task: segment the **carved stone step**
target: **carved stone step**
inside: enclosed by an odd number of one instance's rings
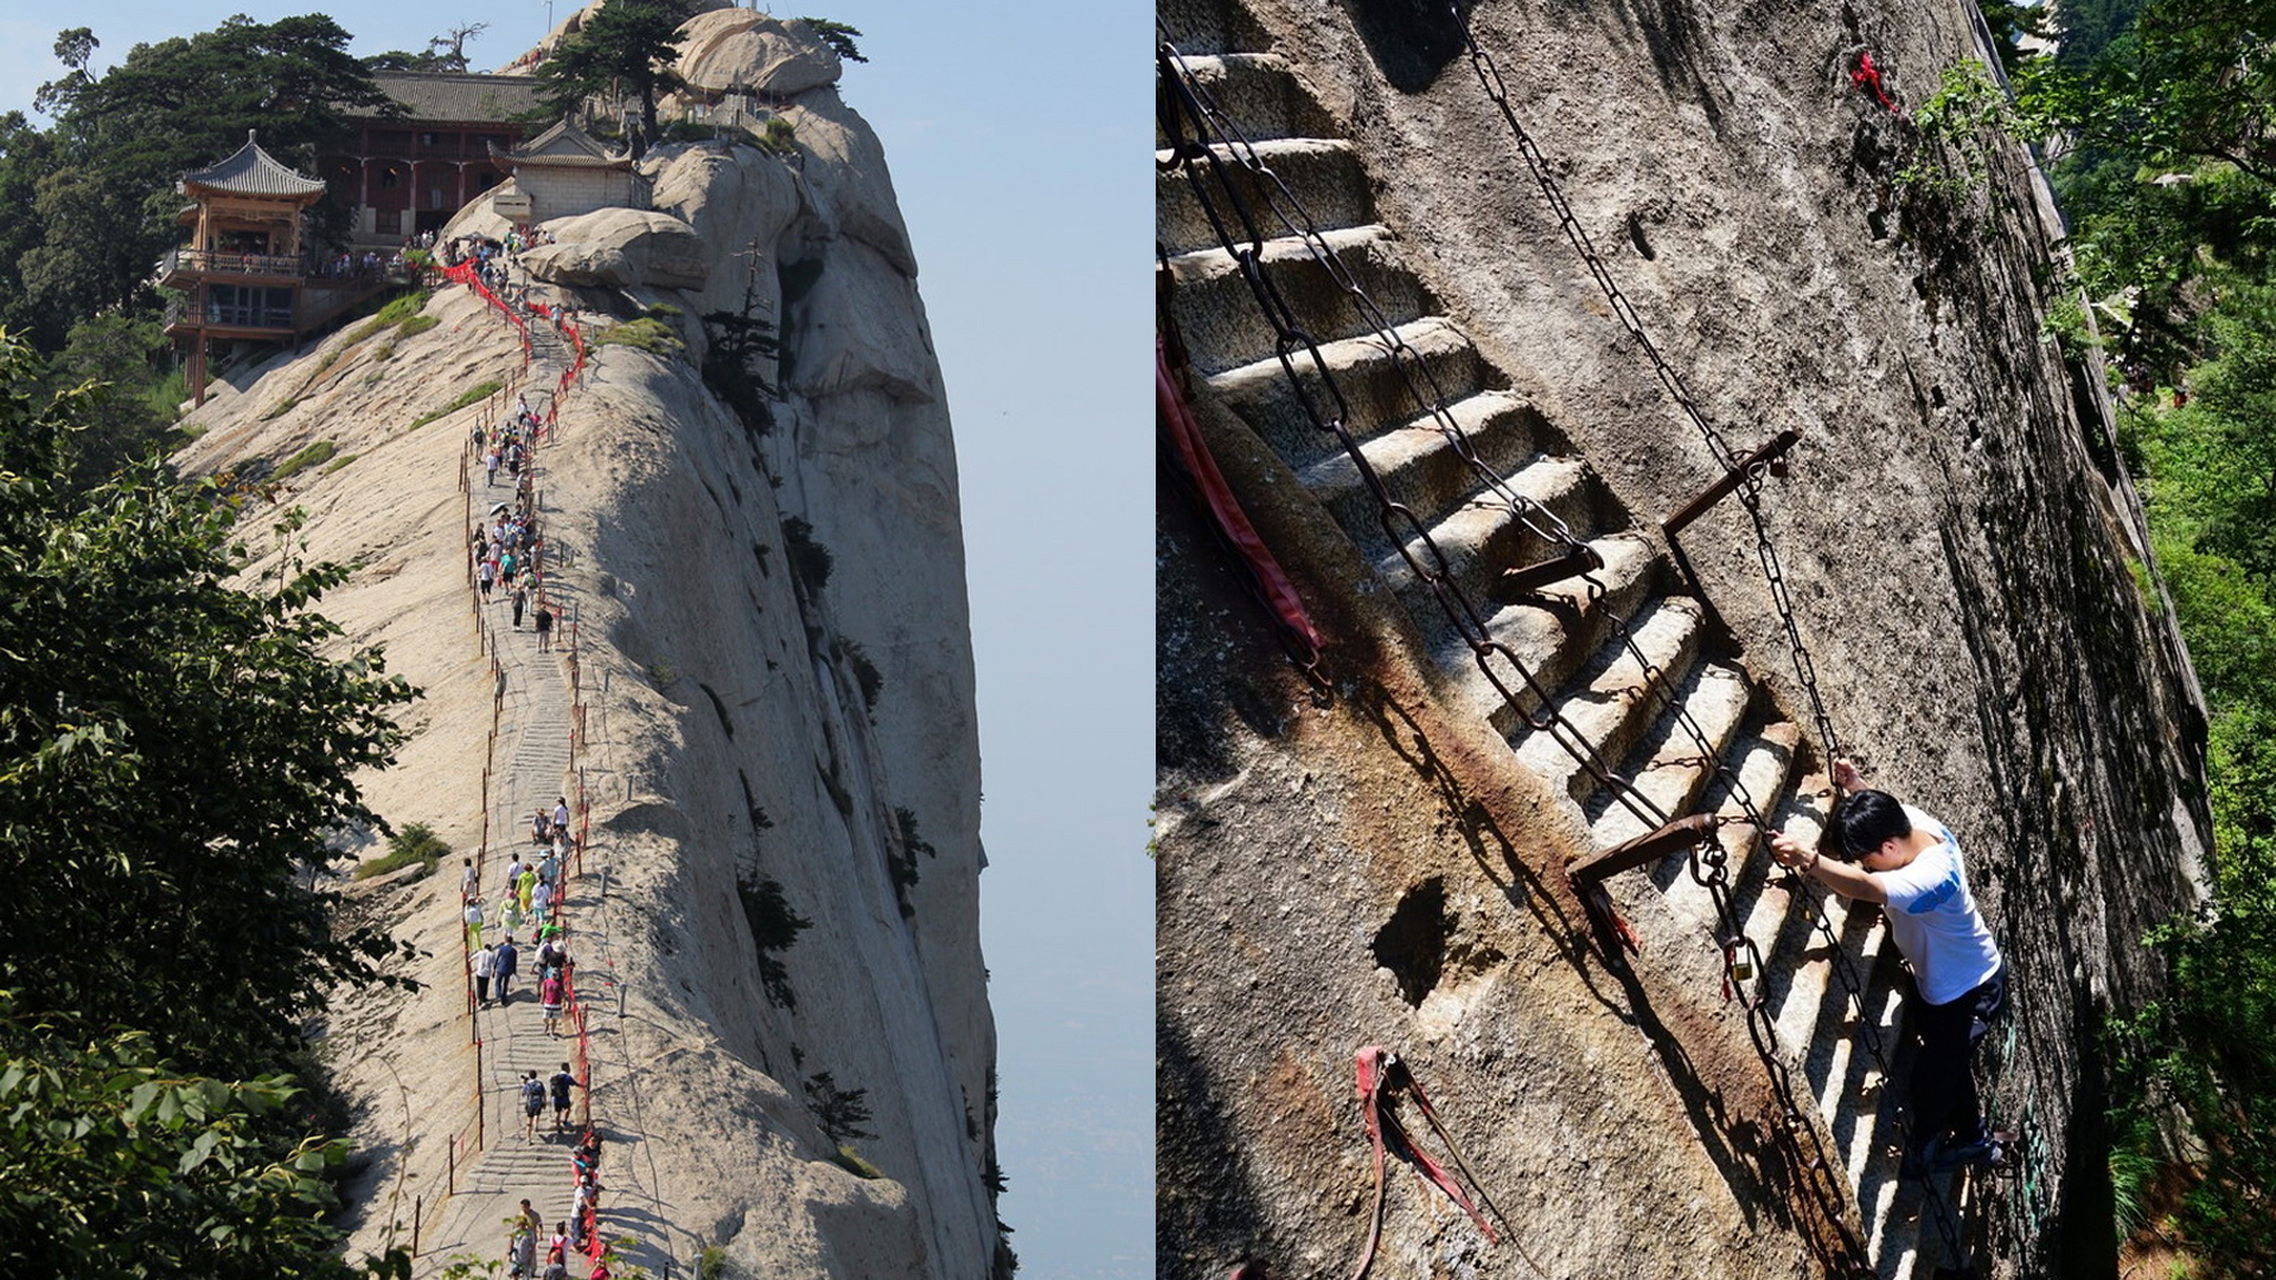
[[[1479,470],[1464,458],[1435,417],[1427,415],[1363,441],[1361,451],[1393,497],[1427,519],[1450,508],[1482,483]],[[1510,391],[1488,390],[1449,404],[1446,414],[1462,434],[1479,463],[1498,476],[1511,474],[1540,451],[1538,442],[1549,434],[1545,420],[1527,400]],[[1377,501],[1348,454],[1337,453],[1306,469],[1302,480],[1348,530],[1368,529],[1381,539]]]
[[[1269,53],[1198,53],[1187,51],[1180,45],[1184,66],[1200,93],[1251,142],[1311,135],[1329,131],[1333,123],[1304,88],[1285,59]],[[1157,114],[1155,146],[1160,150],[1170,146]]]
[[[1584,688],[1563,696],[1560,706],[1564,719],[1605,766],[1615,769],[1658,717],[1661,699],[1648,685],[1642,668],[1626,644],[1609,640],[1587,676]],[[1700,649],[1702,611],[1697,602],[1680,596],[1657,600],[1629,629],[1634,645],[1672,688],[1682,689]],[[1597,784],[1565,741],[1564,730],[1536,732],[1529,730],[1514,745],[1521,761],[1545,779],[1560,785],[1578,802]]]
[[[1378,569],[1417,613],[1437,608],[1426,585],[1418,580],[1406,557],[1432,571],[1444,567],[1465,596],[1484,614],[1494,582],[1503,573],[1564,552],[1566,548],[1541,536],[1560,520],[1582,536],[1589,532],[1592,504],[1602,496],[1586,467],[1570,457],[1537,457],[1501,481],[1508,491],[1540,508],[1522,513],[1501,493],[1478,488],[1462,503],[1434,519],[1418,511],[1427,522],[1428,545],[1420,535],[1405,538],[1405,555],[1394,549],[1379,552]]]
[[[1618,533],[1592,538],[1588,544],[1606,564],[1587,579],[1573,579],[1553,585],[1518,602],[1499,607],[1486,619],[1490,634],[1513,652],[1543,690],[1560,690],[1601,646],[1613,620],[1631,617],[1660,592],[1667,562],[1641,533]],[[1504,739],[1515,739],[1524,729],[1523,716],[1539,708],[1520,677],[1497,659],[1495,670],[1522,700],[1513,710],[1486,681],[1460,637],[1441,621],[1435,631],[1426,625],[1434,653],[1448,670],[1460,668],[1463,705],[1487,717]]]
[[[1720,665],[1704,667],[1682,689],[1678,705],[1691,722],[1687,726],[1673,709],[1664,711],[1621,770],[1642,797],[1671,817],[1691,812],[1735,744],[1752,702],[1753,689],[1740,671]],[[1615,803],[1611,794],[1593,792],[1583,808],[1592,816],[1592,835],[1606,849],[1648,831],[1627,806]],[[1693,727],[1705,741],[1694,740]]]
[[[1428,317],[1400,325],[1392,331],[1407,353],[1395,357],[1391,345],[1375,335],[1321,344],[1320,359],[1343,393],[1353,436],[1363,439],[1420,412],[1400,365],[1421,362],[1447,397],[1467,396],[1483,386],[1484,367],[1474,347],[1452,322],[1441,317]],[[1333,434],[1315,428],[1277,358],[1271,356],[1209,376],[1208,385],[1297,471],[1342,448]],[[1292,356],[1300,384],[1323,420],[1334,417],[1339,410],[1307,351]]]
[[[1340,139],[1292,138],[1252,143],[1253,154],[1301,203],[1317,230],[1328,231],[1375,222],[1371,190],[1353,145]],[[1210,203],[1236,246],[1251,235],[1250,226],[1269,239],[1292,233],[1274,210],[1286,199],[1271,184],[1252,174],[1225,143],[1211,148],[1220,164],[1204,167],[1202,181]],[[1223,246],[1218,229],[1210,222],[1192,179],[1180,170],[1159,168],[1170,152],[1156,152],[1157,241],[1170,255]],[[1240,208],[1248,210],[1250,222],[1241,220]]]
[[[1291,235],[1266,242],[1257,259],[1262,272],[1288,314],[1269,317],[1232,253],[1214,247],[1169,258],[1168,266],[1176,285],[1170,304],[1194,366],[1205,373],[1217,373],[1273,351],[1279,339],[1276,318],[1321,343],[1375,332],[1375,321],[1342,286],[1346,278],[1367,294],[1386,323],[1394,326],[1432,311],[1432,300],[1400,260],[1393,236],[1379,225],[1327,231],[1318,239],[1338,267],[1334,272],[1317,257],[1311,242]]]

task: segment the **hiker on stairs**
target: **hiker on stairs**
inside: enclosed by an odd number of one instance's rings
[[[1854,765],[1840,760],[1833,769],[1838,796],[1817,849],[1785,833],[1772,836],[1773,855],[1780,864],[1808,875],[1843,897],[1882,905],[1890,936],[1914,973],[1916,993],[1908,999],[1908,1021],[1922,1043],[1910,1079],[1912,1126],[1900,1173],[1909,1180],[1966,1166],[2003,1164],[2006,1139],[1987,1130],[1971,1068],[1974,1051],[2006,1006],[2005,964],[1969,890],[1961,849],[1941,821],[1880,791],[1861,789]]]

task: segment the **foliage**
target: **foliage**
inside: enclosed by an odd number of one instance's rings
[[[795,127],[788,119],[780,116],[770,116],[767,120],[764,130],[754,138],[754,144],[769,155],[788,156],[796,154],[798,150]]]
[[[473,23],[453,27],[444,35],[430,38],[424,51],[415,53],[401,50],[392,50],[362,59],[363,64],[372,71],[415,72],[467,72],[470,64],[465,52],[465,42],[488,28],[488,23]]]
[[[727,1259],[725,1250],[717,1245],[708,1245],[703,1248],[698,1260],[698,1280],[724,1280]]]
[[[329,461],[336,451],[335,441],[321,440],[312,443],[297,452],[277,467],[267,478],[272,483],[280,482],[304,469]]]
[[[641,103],[641,129],[631,142],[634,159],[644,155],[648,141],[657,137],[656,102],[659,95],[684,87],[671,68],[678,55],[679,24],[692,14],[687,0],[611,0],[557,47],[539,69],[539,101],[544,111],[558,117],[572,113],[589,99],[608,97],[625,90]]]
[[[311,610],[324,591],[345,579],[341,566],[304,564],[291,543],[297,512],[278,521],[276,559],[252,590],[236,584],[250,557],[233,538],[239,510],[214,482],[176,483],[153,461],[138,462],[89,492],[63,488],[63,435],[84,398],[72,393],[43,406],[27,388],[38,361],[20,340],[0,334],[0,863],[14,910],[0,941],[0,980],[29,1012],[71,1009],[97,1025],[149,1026],[157,1052],[210,1072],[277,1060],[298,1042],[298,1021],[316,1006],[320,976],[370,982],[393,944],[376,931],[331,937],[323,897],[300,888],[294,871],[320,859],[328,835],[346,823],[381,824],[362,802],[354,773],[390,763],[401,735],[388,715],[415,694],[372,650],[330,658],[341,630]]]
[[[0,196],[9,197],[11,227],[0,239],[15,288],[0,289],[0,323],[27,327],[44,348],[55,349],[74,322],[117,308],[133,314],[151,309],[150,265],[178,240],[176,179],[233,153],[256,128],[263,146],[285,163],[311,170],[319,147],[347,137],[349,112],[399,110],[346,51],[349,34],[320,14],[259,23],[240,15],[205,33],[135,46],[119,64],[98,78],[90,68],[98,42],[87,27],[65,31],[55,47],[68,72],[40,88],[36,101],[56,122],[36,135],[21,117],[0,118]],[[344,209],[327,195],[317,223],[340,224]]]
[[[376,319],[382,326],[406,322],[422,313],[431,298],[430,290],[416,289],[390,300],[377,314]]]
[[[388,853],[358,866],[354,873],[354,879],[361,880],[384,875],[415,862],[424,864],[423,875],[432,875],[440,860],[451,856],[453,850],[425,824],[411,823],[396,831],[388,840]]]
[[[2211,714],[2208,771],[2215,828],[2212,901],[2203,912],[2169,922],[2148,939],[2169,963],[2170,989],[2166,1001],[2119,1022],[2114,1125],[2125,1138],[2113,1154],[2113,1187],[2121,1213],[2153,1177],[2138,1167],[2152,1149],[2140,1137],[2157,1099],[2170,1098],[2187,1117],[2205,1154],[2192,1168],[2175,1222],[2191,1255],[2215,1274],[2245,1274],[2276,1253],[2276,1220],[2266,1193],[2276,1182],[2276,648],[2276,537],[2265,526],[2276,469],[2276,424],[2262,419],[2276,393],[2276,289],[2233,281],[2208,321],[2221,347],[2192,374],[2201,392],[2184,408],[2136,407],[2131,424],[2144,467],[2154,549]]]
[[[644,316],[607,327],[588,339],[588,345],[592,347],[614,344],[626,345],[663,359],[671,359],[685,354],[685,344],[669,324],[654,318]]]
[[[787,554],[794,576],[810,595],[819,595],[826,586],[833,567],[833,559],[827,547],[814,539],[812,525],[802,517],[793,516],[783,520],[782,529],[785,537]]]
[[[908,895],[920,882],[919,856],[936,857],[938,852],[922,838],[915,813],[906,807],[896,807],[895,816],[900,851],[889,860],[889,869],[894,887],[900,913],[905,918],[913,918],[916,911]]]
[[[780,393],[761,370],[779,358],[780,347],[772,323],[756,313],[754,303],[740,313],[721,310],[706,313],[702,318],[708,344],[700,369],[705,384],[752,431],[763,434],[773,426],[772,402]]]
[[[0,990],[0,1186],[0,1270],[10,1275],[64,1275],[102,1280],[304,1277],[338,1280],[360,1275],[408,1277],[409,1257],[399,1253],[355,1269],[333,1256],[339,1234],[320,1219],[336,1202],[328,1180],[347,1156],[346,1140],[297,1136],[301,1094],[287,1074],[232,1080],[187,1074],[161,1055],[148,1032],[99,1030],[68,1016],[33,1017],[21,1010],[16,994]]]
[[[796,1009],[796,1000],[789,984],[787,970],[777,953],[786,951],[795,945],[799,933],[811,927],[813,922],[800,914],[789,903],[782,885],[773,879],[761,877],[755,881],[738,878],[738,893],[757,952],[762,983],[770,1001],[786,1009]]]
[[[156,320],[113,313],[96,316],[71,326],[65,348],[50,361],[46,386],[51,393],[78,386],[101,385],[105,390],[86,399],[70,439],[73,483],[88,488],[155,444],[177,418],[176,407],[187,390],[174,394],[178,376],[165,360],[168,345]]]
[[[807,25],[818,38],[828,45],[845,61],[866,63],[868,59],[859,52],[854,40],[863,34],[860,30],[844,23],[824,18],[806,17],[798,20]]]
[[[1942,69],[1937,91],[1914,112],[1913,119],[1924,142],[1941,145],[1921,147],[1897,176],[1897,182],[1957,199],[1989,190],[1992,147],[2010,134],[2016,124],[2005,92],[1992,81],[1979,62],[1968,60]]]
[[[835,1084],[831,1072],[821,1072],[804,1079],[803,1090],[808,1104],[823,1132],[834,1141],[843,1142],[860,1138],[876,1138],[876,1134],[865,1127],[873,1117],[866,1103],[866,1089],[841,1090]]]
[[[877,1180],[885,1176],[878,1167],[861,1156],[850,1143],[839,1142],[832,1158],[834,1163],[859,1177],[868,1180]]]
[[[442,408],[428,412],[413,420],[407,429],[416,429],[456,411],[485,399],[499,391],[503,384],[494,380],[488,380],[466,390]]]
[[[398,331],[398,339],[408,338],[438,327],[440,323],[439,318],[427,315],[419,315],[404,321]]]

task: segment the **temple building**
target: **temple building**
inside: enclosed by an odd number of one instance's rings
[[[204,403],[208,346],[214,342],[285,343],[333,318],[381,283],[332,274],[313,280],[302,237],[303,213],[324,195],[326,184],[283,165],[265,151],[251,130],[243,147],[213,166],[183,174],[176,190],[189,199],[178,220],[192,229],[189,245],[170,251],[158,265],[159,285],[185,295],[169,315],[165,333],[187,347],[187,376],[196,403]]]
[[[405,111],[404,116],[353,116],[356,134],[344,150],[328,151],[319,158],[319,171],[349,212],[348,238],[353,247],[396,249],[410,236],[440,229],[463,205],[505,180],[508,170],[494,158],[494,151],[511,148],[524,137],[528,127],[512,118],[536,106],[537,77],[452,73],[381,72],[373,78]]]
[[[649,194],[628,153],[611,151],[565,119],[523,146],[511,149],[492,147],[492,161],[512,172],[516,190],[528,203],[517,213],[517,220],[535,223],[612,207],[645,208]]]

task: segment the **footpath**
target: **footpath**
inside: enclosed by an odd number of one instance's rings
[[[563,926],[569,959],[563,1015],[556,1030],[547,1028],[537,984],[537,930],[529,920],[512,932],[521,960],[507,999],[477,1006],[471,981],[473,945],[467,946],[467,1013],[474,1065],[471,1114],[451,1138],[445,1196],[418,1216],[413,1274],[425,1280],[471,1260],[476,1274],[512,1275],[509,1244],[525,1199],[541,1220],[530,1277],[543,1276],[556,1225],[570,1222],[578,1186],[572,1151],[589,1130],[600,1138],[597,1207],[586,1249],[564,1251],[572,1277],[692,1276],[695,1260],[674,1256],[669,1229],[673,1214],[655,1188],[656,1157],[642,1148],[637,1073],[619,1050],[622,1003],[614,971],[615,929],[634,924],[610,909],[605,868],[592,844],[581,768],[583,707],[573,593],[546,541],[548,456],[560,430],[562,404],[582,374],[586,351],[581,332],[542,303],[507,302],[463,264],[443,274],[482,295],[494,316],[518,330],[523,350],[522,376],[483,403],[461,467],[467,533],[492,525],[501,506],[528,521],[522,552],[533,608],[516,627],[507,591],[482,595],[470,536],[467,577],[480,643],[492,666],[495,716],[483,786],[484,836],[474,860],[485,905],[505,902],[507,868],[517,852],[538,853],[531,841],[531,817],[565,800],[570,809],[570,845],[553,922]],[[546,1081],[566,1066],[576,1080],[569,1128],[556,1135],[550,1097],[529,1138],[520,1087],[528,1072]],[[483,462],[486,447],[519,439],[527,452],[518,477],[501,470],[492,482]],[[534,623],[538,610],[551,610],[556,620],[546,651]],[[482,937],[493,944],[507,932],[492,906]]]

